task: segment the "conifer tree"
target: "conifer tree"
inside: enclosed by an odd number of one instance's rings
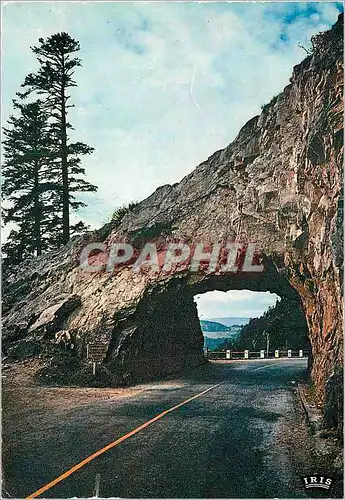
[[[7,127],[4,127],[3,132],[5,137],[3,144],[4,160],[2,170],[2,196],[5,202],[5,207],[3,211],[3,220],[5,224],[9,222],[15,223],[17,229],[12,230],[7,241],[3,248],[9,262],[18,263],[26,257],[38,255],[51,246],[52,219],[54,202],[59,186],[52,177],[52,168],[54,143],[50,131],[47,112],[43,109],[41,100],[25,104],[13,100],[16,114],[10,116]]]
[[[66,33],[62,32],[52,35],[46,39],[40,38],[39,45],[31,48],[37,56],[40,66],[37,72],[26,77],[22,87],[26,90],[19,96],[26,97],[32,93],[45,96],[45,108],[50,115],[52,121],[51,132],[57,142],[57,148],[56,155],[58,160],[55,164],[57,177],[61,183],[60,200],[61,207],[62,243],[66,243],[69,239],[74,230],[82,231],[85,226],[81,223],[74,227],[70,227],[70,209],[74,210],[86,205],[80,201],[76,200],[75,193],[80,192],[94,192],[98,189],[81,177],[86,173],[81,164],[81,157],[92,153],[93,148],[81,142],[70,142],[68,132],[73,128],[68,121],[68,109],[73,107],[70,103],[70,89],[77,86],[73,77],[75,69],[81,65],[81,60],[74,54],[80,50],[80,44]],[[55,209],[59,208],[57,203]]]

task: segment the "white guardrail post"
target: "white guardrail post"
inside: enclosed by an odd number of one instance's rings
[[[230,360],[234,359],[238,359],[236,355],[241,355],[243,351],[244,359],[250,359],[250,354],[250,350],[246,350],[239,352],[235,352],[235,356],[233,356],[233,351],[229,349],[225,349],[225,359]],[[262,349],[259,351],[259,355],[260,359],[265,359],[267,356],[266,351]],[[207,359],[210,353],[210,349],[208,347],[204,347],[204,354]],[[279,348],[274,351],[274,357],[279,359],[281,354]],[[287,358],[293,358],[293,352],[290,348],[287,351]],[[304,350],[300,349],[298,352],[298,357],[303,358],[305,355]],[[93,366],[93,373],[95,376],[96,367],[94,361]],[[254,356],[251,359],[254,359],[257,352],[253,352]],[[283,357],[285,356],[286,351],[283,351]],[[223,355],[224,357],[224,350]],[[305,354],[308,355],[308,353]]]

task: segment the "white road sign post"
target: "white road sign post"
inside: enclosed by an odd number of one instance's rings
[[[279,358],[279,350],[275,350],[275,357],[278,358]]]
[[[270,336],[267,332],[266,335],[266,355],[268,359],[269,356],[269,350]]]
[[[231,359],[231,351],[230,350],[226,350],[226,359]]]
[[[291,358],[292,356],[292,351],[290,350],[288,350],[288,357]]]
[[[107,344],[97,341],[99,342],[94,342],[87,344],[87,359],[91,364],[92,362],[92,371],[94,377],[96,374],[96,365],[102,363],[103,359],[105,358],[108,346]]]
[[[244,358],[247,359],[249,358],[249,350],[245,350],[244,353]]]
[[[261,359],[265,358],[265,351],[264,350],[260,350],[260,357]]]

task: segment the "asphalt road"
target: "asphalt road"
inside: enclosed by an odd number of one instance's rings
[[[129,432],[163,411],[215,385],[222,384],[171,412],[117,446],[109,450],[42,494],[44,498],[92,497],[96,474],[100,474],[100,496],[130,498],[289,498],[308,497],[301,485],[301,475],[314,473],[315,458],[297,396],[296,382],[305,375],[306,359],[285,359],[210,363],[186,378],[146,385],[132,396],[110,397],[74,407],[60,414],[59,420],[52,423],[46,415],[40,419],[33,414],[38,424],[35,432],[35,419],[29,432],[15,433],[16,422],[12,422],[10,433],[5,429],[5,439],[11,441],[4,458],[4,475],[7,492],[13,497],[22,498],[34,492],[97,450]]]

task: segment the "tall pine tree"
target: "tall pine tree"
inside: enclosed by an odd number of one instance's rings
[[[7,242],[3,245],[3,249],[10,263],[18,263],[26,257],[39,255],[45,250],[49,249],[52,244],[51,238],[54,231],[53,224],[53,209],[59,188],[52,175],[52,163],[54,159],[54,142],[51,135],[47,111],[43,110],[42,102],[38,100],[32,103],[24,104],[17,101],[13,101],[16,114],[10,116],[7,127],[4,127],[3,131],[5,138],[3,142],[4,161],[2,168],[2,195],[6,206],[3,210],[3,220],[5,224],[11,222],[16,224],[17,229],[11,231]]]
[[[76,192],[95,192],[98,188],[82,178],[85,173],[84,169],[81,165],[81,157],[93,152],[93,148],[81,142],[70,143],[68,132],[72,127],[67,118],[68,110],[72,106],[69,102],[70,97],[69,89],[77,86],[73,76],[76,67],[81,66],[81,60],[73,55],[80,50],[80,44],[66,33],[62,32],[52,35],[46,39],[40,38],[38,46],[31,47],[33,51],[37,56],[40,66],[38,71],[34,74],[30,74],[26,77],[22,87],[27,90],[20,96],[25,97],[34,92],[45,97],[45,106],[52,119],[52,133],[58,142],[57,153],[58,160],[56,174],[61,183],[60,207],[62,214],[62,243],[66,243],[74,230],[82,231],[86,227],[81,223],[74,227],[70,226],[70,209],[76,209],[86,205],[74,197]]]

